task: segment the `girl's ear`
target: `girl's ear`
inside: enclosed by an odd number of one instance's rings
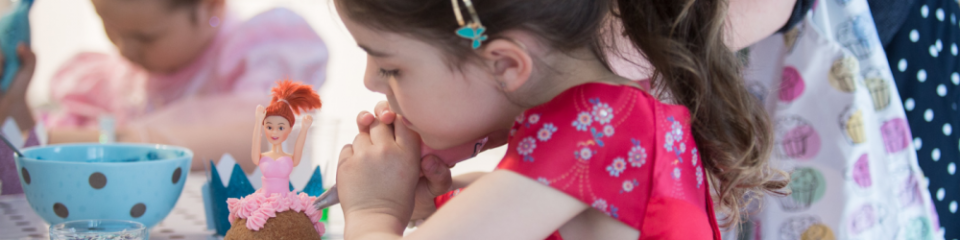
[[[532,58],[525,47],[514,41],[507,39],[495,39],[484,44],[481,50],[481,55],[491,68],[494,76],[498,83],[506,93],[515,91],[525,84],[532,72]]]

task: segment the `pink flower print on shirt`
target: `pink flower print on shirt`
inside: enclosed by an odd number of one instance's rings
[[[672,122],[671,126],[671,130],[670,133],[673,134],[673,138],[674,140],[679,142],[683,140],[683,131],[681,123],[678,121],[674,120],[672,116],[668,117],[668,121]]]
[[[540,115],[538,114],[532,114],[528,117],[527,122],[529,124],[534,124],[538,123],[540,119]]]
[[[698,162],[698,150],[695,148],[693,148],[691,152],[691,161],[693,166],[697,166]]]
[[[591,115],[592,115],[595,121],[602,125],[609,123],[613,119],[614,115],[613,109],[609,105],[605,103],[599,102],[599,99],[596,98],[588,100],[594,104]]]
[[[604,126],[603,132],[606,137],[611,137],[614,135],[615,131],[614,127],[610,125],[605,125],[607,126]]]
[[[526,118],[524,113],[522,113],[515,118],[516,123],[521,124],[523,124]]]
[[[608,205],[605,199],[597,199],[592,203],[591,207],[592,207],[608,215],[610,214],[608,211]]]
[[[625,170],[627,165],[625,160],[621,157],[616,157],[613,161],[606,169],[612,177],[619,177],[621,173]]]
[[[578,151],[574,151],[575,158],[584,161],[588,161],[593,156],[594,152],[594,151],[587,147],[583,147]]]
[[[631,180],[625,180],[622,184],[622,189],[620,192],[621,194],[626,192],[627,193],[631,192],[637,185],[639,185],[638,181],[635,179]]]
[[[575,89],[558,96],[555,100],[528,110],[522,124],[512,124],[517,133],[510,139],[509,152],[498,165],[498,169],[511,170],[548,187],[561,191],[604,213],[638,229],[644,218],[643,211],[649,204],[645,201],[638,201],[656,196],[677,198],[694,203],[709,202],[705,188],[710,186],[708,176],[699,158],[695,163],[680,162],[678,157],[687,159],[696,154],[691,153],[698,147],[691,131],[689,110],[681,106],[670,106],[655,102],[657,98],[631,88],[623,88],[630,92],[580,94],[580,90]],[[537,160],[530,162],[517,152],[521,145],[533,145],[527,137],[532,137],[538,146],[528,154]],[[591,88],[606,88],[606,84],[587,85],[583,90],[588,93]],[[698,165],[700,169],[701,188],[695,183]],[[664,151],[665,133],[671,145]],[[539,114],[539,119],[531,118],[534,114]],[[698,209],[706,215],[707,209]],[[560,129],[554,132],[552,126]]]
[[[702,171],[703,171],[701,166],[697,166],[696,169],[696,174],[697,188],[699,189],[703,182],[703,175]]]
[[[524,139],[523,139],[517,147],[517,150],[519,154],[523,156],[524,161],[533,162],[534,160],[532,156],[529,156],[532,154],[536,147],[536,140],[532,137],[528,137]]]
[[[619,217],[618,212],[618,208],[615,206],[611,204],[609,207],[610,207],[610,212],[609,212],[606,214],[616,219],[620,218]]]
[[[537,137],[541,142],[545,142],[549,140],[552,136],[558,129],[557,128],[554,124],[550,123],[547,123],[543,125],[543,127],[537,132]]]
[[[590,127],[590,132],[594,139],[594,141],[598,146],[603,147],[605,146],[605,144],[602,138],[603,138],[605,134],[602,132],[597,132],[596,128]]]
[[[679,121],[677,121],[671,116],[666,119],[672,123],[671,130],[664,134],[665,141],[664,146],[667,151],[674,153],[677,161],[683,164],[683,158],[681,157],[681,153],[684,153],[686,149],[686,145],[683,141],[683,131]],[[679,173],[675,174],[679,176]]]
[[[546,178],[544,177],[540,177],[536,180],[539,182],[543,184],[548,186],[550,185],[550,181]]]
[[[634,146],[633,146],[628,153],[628,160],[631,166],[639,168],[645,164],[647,156],[646,149],[641,146],[639,141],[635,139],[630,139]]]
[[[673,151],[674,144],[673,135],[668,132],[668,133],[665,134],[665,139],[664,148],[669,151]]]
[[[618,208],[612,205],[608,205],[607,201],[601,198],[602,199],[596,199],[591,206],[596,209],[611,217],[618,218]]]
[[[576,120],[573,121],[572,124],[578,131],[586,131],[588,127],[592,124],[593,121],[591,115],[587,112],[584,111],[579,113]]]

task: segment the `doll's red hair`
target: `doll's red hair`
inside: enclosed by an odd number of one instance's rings
[[[295,122],[295,114],[299,114],[303,111],[308,111],[320,108],[322,105],[318,94],[313,90],[311,86],[288,80],[282,80],[277,83],[277,86],[272,89],[272,98],[271,102],[266,108],[266,116],[279,116],[283,117],[289,121],[291,128]]]

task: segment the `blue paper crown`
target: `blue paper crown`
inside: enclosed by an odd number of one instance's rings
[[[227,198],[240,198],[252,194],[255,190],[239,164],[234,163],[232,173],[230,177],[229,184],[225,186],[222,182],[219,174],[212,160],[210,163],[210,170],[208,181],[203,188],[204,193],[205,208],[209,227],[214,227],[218,235],[224,236],[231,226],[228,220],[229,212],[227,205]],[[314,170],[306,186],[300,192],[306,193],[310,196],[320,196],[324,191],[319,165]],[[295,188],[290,183],[289,187],[292,192]]]

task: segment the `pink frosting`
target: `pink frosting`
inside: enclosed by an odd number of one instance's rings
[[[245,202],[243,198],[242,200],[241,198],[242,206],[237,213],[238,217],[241,218],[247,218],[251,216],[259,209],[260,205],[260,204],[255,197],[251,199],[246,199]]]
[[[228,217],[229,222],[232,224],[236,221],[237,217],[237,213],[241,208],[241,201],[238,199],[232,198],[227,200],[228,208],[230,212],[229,216]]]
[[[237,213],[230,213],[228,217],[228,220],[231,224],[232,225],[238,218],[236,214]]]
[[[302,212],[304,208],[301,204],[296,204],[301,202],[298,196],[291,194],[287,195],[287,197],[289,203],[289,209],[297,212]]]
[[[297,194],[294,192],[283,194],[272,194],[268,197],[262,191],[258,191],[246,197],[239,199],[233,198],[227,200],[229,212],[230,210],[229,220],[231,224],[240,219],[247,219],[246,228],[256,231],[261,229],[269,218],[276,217],[276,213],[287,211],[303,212],[309,218],[318,234],[322,236],[325,231],[325,226],[319,221],[322,216],[322,211],[315,209],[312,204],[316,197],[311,197],[304,193]]]

